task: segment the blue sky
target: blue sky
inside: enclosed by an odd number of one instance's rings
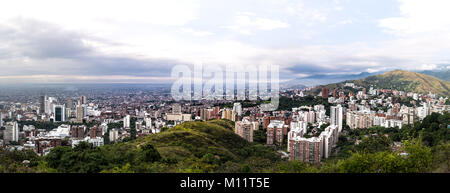
[[[450,13],[447,9],[450,5],[448,0],[236,0],[166,0],[162,1],[150,0],[143,1],[137,0],[120,1],[100,0],[95,1],[82,0],[78,1],[46,0],[37,1],[19,0],[5,3],[0,7],[0,83],[21,82],[47,82],[51,83],[74,82],[129,82],[144,83],[173,81],[170,77],[171,67],[180,64],[191,65],[201,60],[205,65],[233,65],[237,67],[244,65],[274,64],[280,66],[282,79],[287,80],[310,75],[327,74],[342,74],[383,71],[396,69],[415,70],[430,70],[450,65]]]

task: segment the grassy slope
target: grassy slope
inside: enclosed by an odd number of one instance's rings
[[[190,156],[193,155],[197,157],[201,157],[205,154],[210,153],[226,160],[238,160],[242,158],[239,154],[239,150],[249,145],[249,143],[235,134],[234,135],[232,122],[224,120],[214,120],[207,122],[187,122],[163,132],[136,140],[133,144],[137,146],[144,143],[150,143],[156,148],[163,158],[175,159],[181,161]]]
[[[436,93],[440,95],[449,96],[450,94],[450,82],[444,81],[432,76],[427,75],[408,71],[396,70],[379,75],[366,78],[361,81],[367,85],[368,84],[380,85],[381,86],[393,85],[397,87],[397,89],[401,89],[407,91],[422,93],[426,93],[430,92]]]
[[[345,82],[353,82],[358,85],[365,87],[369,87],[373,85],[375,87],[386,89],[396,89],[405,91],[410,92],[416,92],[426,94],[431,91],[431,92],[436,93],[442,96],[450,96],[450,82],[445,81],[432,76],[427,75],[408,71],[396,70],[397,71],[392,71],[382,74],[365,78],[365,79],[356,80],[352,81],[346,81],[343,83],[339,83],[321,86],[315,88],[310,92],[313,94],[318,94],[323,87],[331,89],[336,88],[342,88]]]

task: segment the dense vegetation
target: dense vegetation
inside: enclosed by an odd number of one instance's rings
[[[213,172],[278,172],[282,173],[315,172],[367,173],[388,172],[402,173],[407,172],[450,172],[450,132],[448,128],[450,124],[450,114],[446,113],[442,115],[435,113],[425,118],[422,123],[417,123],[400,129],[375,127],[368,129],[360,129],[352,130],[345,128],[333,156],[325,161],[320,165],[313,165],[292,161],[282,160],[280,155],[271,148],[264,145],[265,141],[264,130],[260,130],[255,133],[255,143],[249,143],[233,133],[233,122],[225,120],[216,120],[205,122],[188,122],[154,135],[140,138],[126,142],[117,143],[96,148],[92,147],[88,144],[82,143],[75,148],[65,147],[54,148],[47,156],[39,157],[31,151],[7,151],[0,148],[0,172],[74,172],[78,173],[119,172]],[[393,148],[394,143],[402,145],[397,149]],[[23,161],[28,159],[29,163]]]

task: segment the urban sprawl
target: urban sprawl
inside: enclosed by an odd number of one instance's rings
[[[404,126],[421,120],[432,113],[442,113],[450,109],[446,102],[447,98],[431,94],[421,94],[388,89],[364,88],[348,82],[345,86],[358,92],[343,92],[342,88],[330,89],[323,88],[315,98],[323,98],[330,104],[329,108],[322,104],[294,107],[288,110],[266,112],[260,111],[260,103],[255,105],[244,105],[245,101],[190,101],[174,102],[168,94],[163,91],[144,92],[136,89],[116,91],[120,94],[106,92],[100,95],[92,92],[88,95],[73,96],[70,91],[62,91],[70,94],[59,94],[55,96],[44,95],[0,98],[0,132],[1,136],[0,145],[9,150],[17,150],[30,149],[42,156],[48,154],[52,148],[59,146],[70,146],[74,147],[81,142],[86,142],[96,146],[125,141],[162,132],[167,128],[174,127],[184,122],[195,121],[206,121],[214,119],[227,119],[235,122],[234,132],[249,142],[253,142],[254,132],[258,130],[265,130],[267,140],[266,145],[278,148],[281,155],[287,159],[315,164],[332,155],[339,137],[345,129],[368,128],[375,126],[400,129]],[[281,91],[280,96],[285,98],[304,97],[310,89],[289,89]],[[400,97],[408,99],[408,106],[392,99]],[[39,128],[46,125],[55,126],[55,128]]]

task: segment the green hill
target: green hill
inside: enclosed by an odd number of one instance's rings
[[[350,81],[322,86],[317,87],[311,91],[313,95],[314,94],[318,94],[323,87],[331,89],[336,88],[342,88],[345,83],[355,83],[356,85],[368,88],[372,86],[375,88],[390,89],[396,89],[401,91],[412,92],[427,94],[430,92],[435,93],[442,96],[450,96],[450,82],[443,80],[439,79],[435,77],[423,74],[407,71],[400,70],[396,70],[377,75],[368,77],[363,79]]]
[[[435,93],[444,96],[450,96],[450,82],[445,81],[432,76],[422,74],[408,71],[397,70],[382,74],[355,81],[355,83],[362,83],[362,85],[375,85],[381,88],[391,88],[405,91],[410,92],[424,93],[425,94],[429,92]]]
[[[251,145],[242,138],[234,134],[233,130],[234,125],[230,121],[222,120],[215,120],[208,122],[187,122],[183,124],[156,135],[152,135],[142,140],[136,141],[137,145],[144,143],[150,143],[158,150],[163,158],[177,159],[179,161],[184,159],[192,155],[201,159],[206,154],[211,154],[223,160],[229,161],[230,160],[237,160],[242,158],[244,152],[241,152],[245,147]]]
[[[142,137],[132,141],[118,143],[111,145],[106,145],[99,148],[91,148],[87,145],[72,149],[69,147],[60,147],[54,148],[47,158],[49,167],[55,169],[59,172],[77,172],[85,173],[108,172],[200,172],[204,173],[209,172],[245,172],[249,171],[262,172],[270,168],[280,160],[280,156],[272,149],[261,144],[253,143],[249,143],[233,132],[234,122],[226,120],[213,120],[206,122],[186,122],[173,128],[168,129],[160,133]]]

